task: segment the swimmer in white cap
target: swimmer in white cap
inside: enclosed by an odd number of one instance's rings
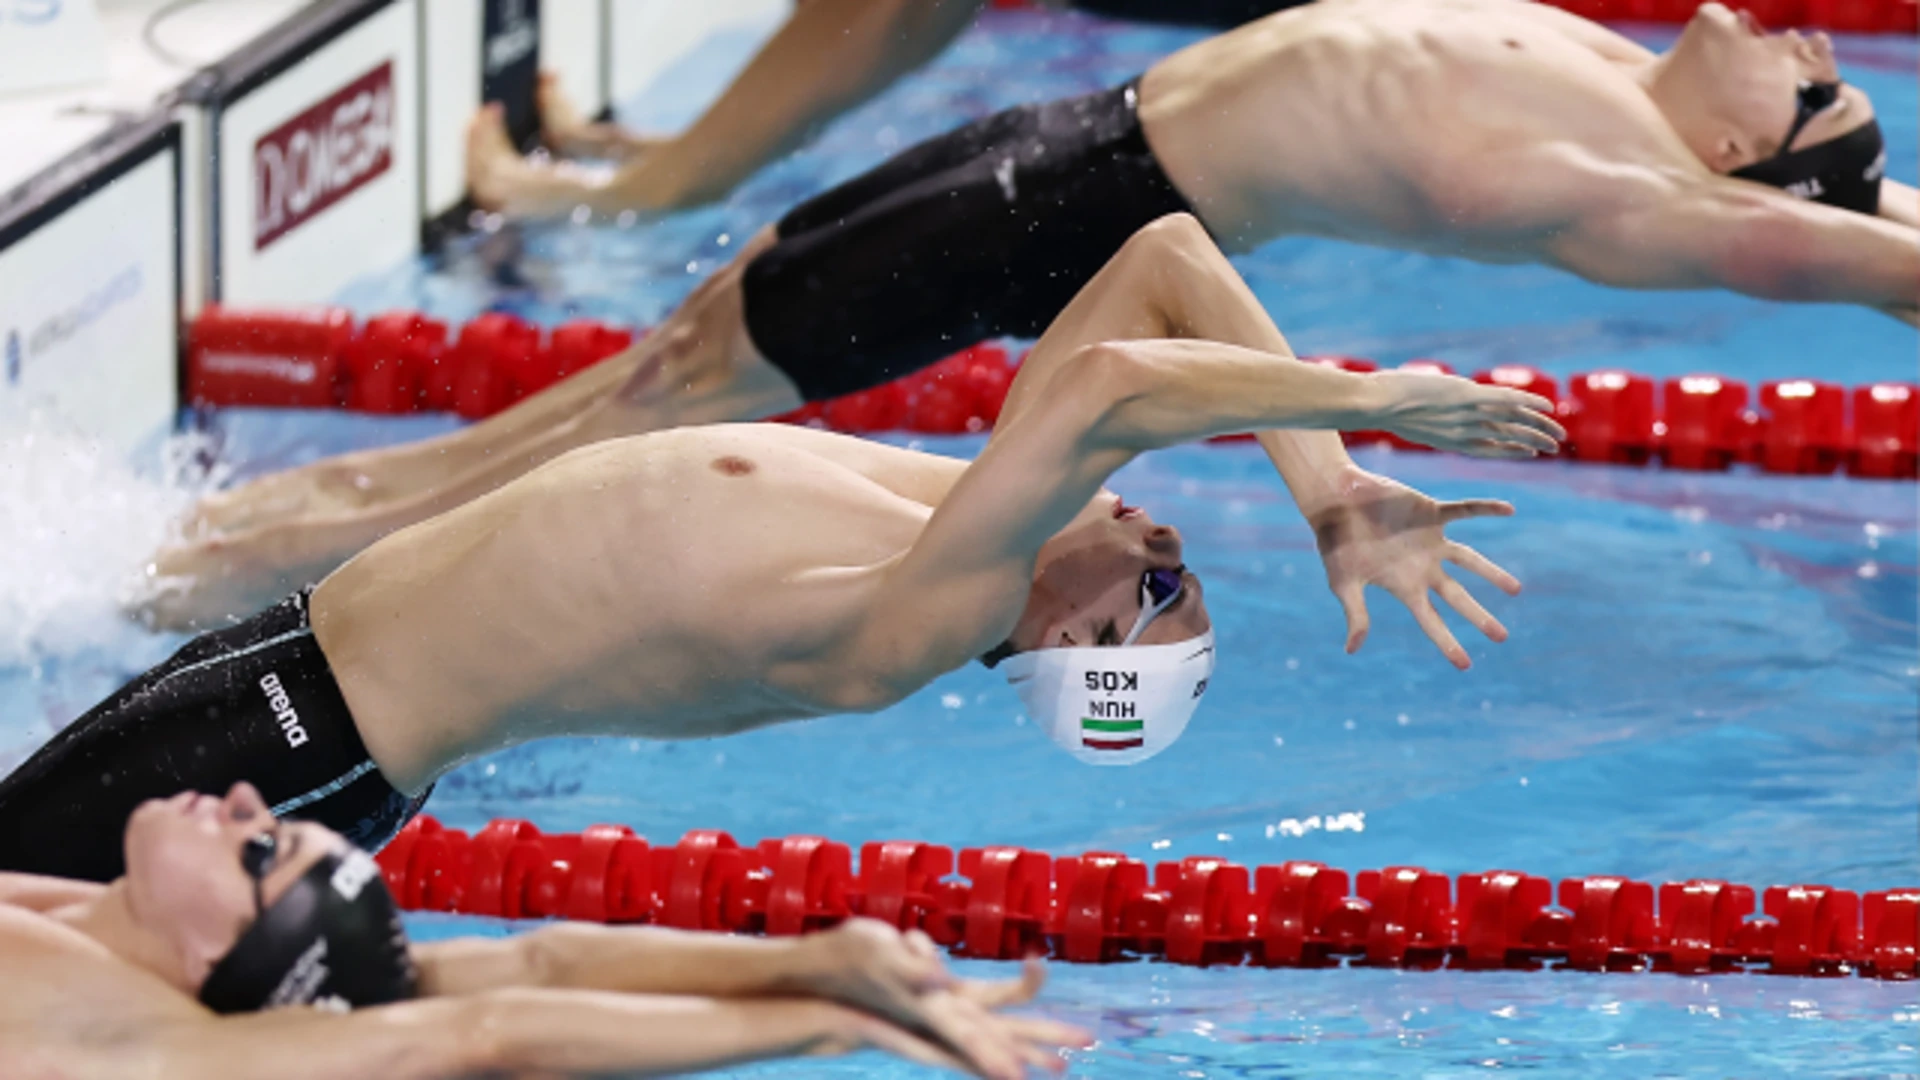
[[[69,727],[0,784],[0,868],[107,877],[128,798],[249,779],[288,814],[317,818],[372,848],[394,833],[439,777],[473,757],[536,738],[580,733],[670,739],[720,736],[774,723],[882,709],[980,658],[1009,670],[1037,721],[1076,754],[1130,761],[1165,748],[1200,699],[1212,665],[1209,614],[1177,531],[1102,490],[1104,480],[1142,452],[1231,432],[1256,431],[1313,526],[1355,650],[1369,633],[1363,588],[1376,584],[1404,603],[1451,663],[1464,670],[1470,659],[1433,606],[1434,594],[1495,642],[1507,632],[1442,566],[1451,561],[1514,593],[1518,580],[1444,533],[1449,523],[1513,510],[1489,499],[1444,504],[1352,466],[1335,431],[1378,428],[1438,448],[1497,458],[1552,452],[1562,434],[1544,398],[1449,376],[1397,372],[1363,375],[1302,363],[1195,220],[1175,215],[1142,229],[1061,314],[1021,368],[990,442],[971,463],[805,428],[758,424],[693,427],[607,442],[568,454],[506,486],[377,543],[311,590],[248,621],[204,636]],[[56,848],[12,838],[64,837]]]
[[[1017,981],[985,982],[953,978],[926,937],[860,918],[811,937],[759,940],[704,933],[562,924],[508,937],[409,943],[381,874],[368,856],[318,824],[276,821],[252,787],[237,783],[224,797],[187,793],[142,804],[124,826],[128,873],[108,884],[0,872],[0,1031],[5,1033],[0,1073],[8,1078],[177,1077],[198,1080],[432,1080],[479,1076],[675,1075],[785,1056],[839,1054],[870,1048],[996,1080],[1065,1068],[1057,1049],[1087,1045],[1087,1034],[1069,1025],[1001,1012],[1032,1000],[1043,978],[1037,961]]]
[[[477,425],[426,443],[355,453],[256,481],[202,502],[183,542],[156,557],[155,573],[191,582],[149,612],[170,624],[239,615],[326,572],[376,538],[494,487],[574,446],[671,426],[760,418],[907,374],[984,337],[1037,335],[1134,230],[1164,214],[1189,208],[1223,246],[1247,249],[1284,235],[1304,234],[1497,262],[1540,262],[1623,288],[1727,288],[1767,298],[1872,305],[1910,323],[1920,317],[1920,195],[1882,175],[1881,137],[1866,94],[1843,81],[1826,35],[1770,34],[1717,3],[1703,4],[1673,47],[1658,55],[1608,29],[1547,5],[1499,0],[1320,0],[1176,52],[1130,83],[1085,97],[1004,111],[927,142],[798,206],[698,289],[674,315],[626,353]]]

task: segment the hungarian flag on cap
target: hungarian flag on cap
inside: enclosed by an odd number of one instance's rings
[[[1138,748],[1144,746],[1144,721],[1137,719],[1105,719],[1083,718],[1081,722],[1082,734],[1082,745],[1090,749],[1112,751]]]

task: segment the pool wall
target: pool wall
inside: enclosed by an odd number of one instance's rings
[[[524,143],[535,141],[532,93],[537,70],[555,70],[577,103],[597,113],[618,97],[644,96],[717,39],[755,44],[781,22],[792,0],[742,0],[711,6],[652,0],[325,0],[261,21],[259,8],[210,36],[182,35],[220,58],[201,69],[156,75],[151,55],[132,70],[117,59],[111,83],[47,99],[46,110],[109,109],[135,114],[69,152],[63,139],[29,137],[22,153],[52,155],[43,168],[0,196],[0,405],[48,410],[65,427],[129,453],[169,429],[176,417],[183,325],[210,303],[279,307],[327,302],[351,281],[408,259],[471,218],[464,182],[465,126],[483,98],[504,97]],[[107,30],[115,57],[143,54],[144,6],[141,19],[110,20]],[[8,114],[32,107],[9,101]],[[718,91],[719,78],[696,92]]]

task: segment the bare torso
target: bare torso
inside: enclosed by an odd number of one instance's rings
[[[6,875],[0,873],[0,954],[7,972],[0,989],[0,1079],[56,1077],[78,1079],[124,1075],[129,1063],[118,1051],[158,1025],[204,1018],[206,1012],[156,976],[123,961],[99,942],[49,916],[5,902]]]
[[[1147,136],[1166,170],[1218,237],[1245,248],[1282,234],[1304,233],[1493,261],[1552,260],[1549,246],[1554,234],[1580,213],[1580,194],[1553,180],[1579,157],[1627,166],[1704,170],[1634,79],[1653,55],[1624,37],[1549,7],[1512,0],[1322,0],[1192,46],[1155,65],[1143,83],[1141,112]]]
[[[768,424],[681,429],[602,443],[559,459],[517,483],[377,544],[323,582],[314,596],[314,627],[373,756],[396,787],[416,790],[469,756],[547,734],[613,733],[665,738],[712,735],[783,720],[882,705],[940,673],[896,673],[883,684],[863,682],[841,651],[881,571],[906,552],[966,463],[806,429]]]

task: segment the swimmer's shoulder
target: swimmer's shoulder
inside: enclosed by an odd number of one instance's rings
[[[9,905],[30,911],[45,912],[96,898],[104,891],[105,886],[96,883],[32,874],[0,872],[0,905]]]
[[[0,902],[0,956],[7,974],[0,982],[0,1080],[86,1079],[126,1076],[129,1063],[137,1062],[150,1035],[170,1025],[205,1022],[211,1016],[205,1009],[152,974],[126,963],[93,939],[47,915],[13,904]]]

